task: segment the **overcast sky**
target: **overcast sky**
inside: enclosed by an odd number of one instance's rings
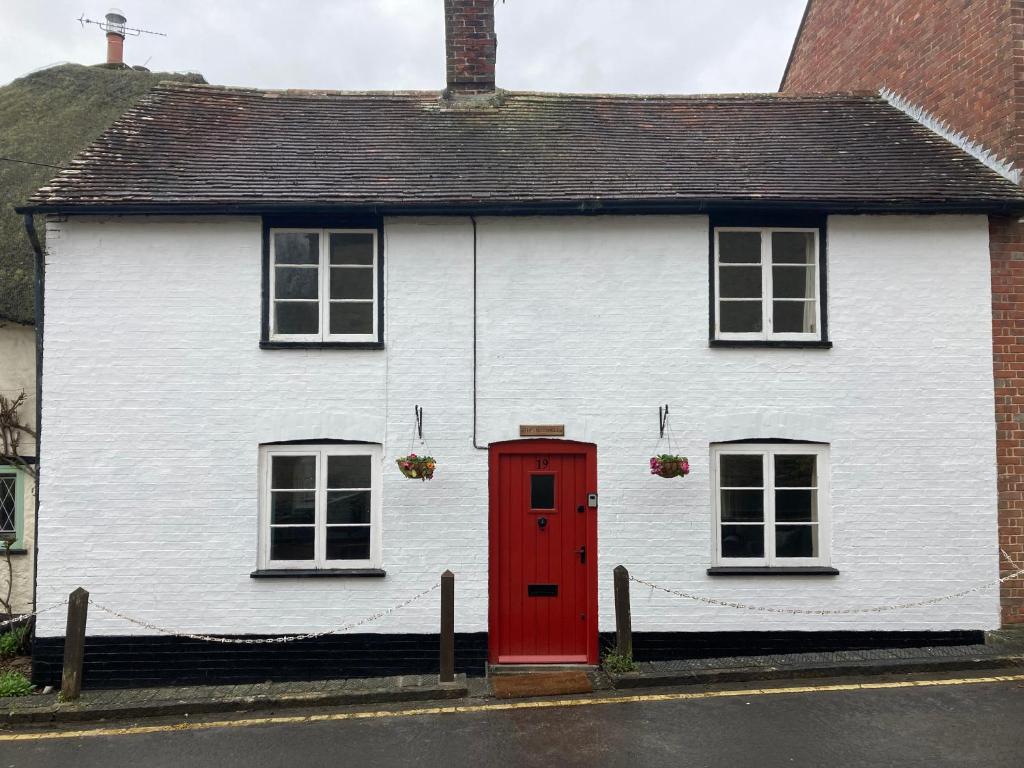
[[[498,85],[509,90],[686,93],[776,91],[805,4],[802,0],[500,0],[497,5]],[[125,61],[162,71],[198,71],[211,83],[269,88],[386,89],[438,89],[444,86],[443,0],[119,0],[128,25],[163,32],[167,37],[144,35],[126,39]],[[105,58],[105,36],[94,26],[82,28],[76,20],[81,15],[101,21],[109,6],[96,0],[5,0],[0,39],[0,84],[58,62],[99,63]]]

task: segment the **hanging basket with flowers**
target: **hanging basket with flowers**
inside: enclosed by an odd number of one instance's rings
[[[652,475],[656,475],[665,478],[684,477],[689,473],[690,469],[687,457],[670,454],[661,454],[650,458],[650,471]]]
[[[436,465],[435,459],[429,455],[429,449],[423,437],[423,409],[417,404],[414,410],[415,419],[408,454],[396,459],[396,464],[403,475],[407,478],[425,481],[433,478]],[[418,440],[421,449],[424,451],[423,456],[412,451]]]
[[[398,458],[396,462],[400,470],[405,477],[412,479],[418,479],[425,481],[433,478],[436,463],[433,457],[429,456],[419,456],[415,453],[411,453],[406,456]]]
[[[673,434],[669,421],[669,407],[666,403],[665,407],[659,407],[659,438],[649,462],[650,474],[665,478],[685,477],[691,471],[687,457],[673,453]],[[667,442],[667,453],[657,453],[663,442]]]

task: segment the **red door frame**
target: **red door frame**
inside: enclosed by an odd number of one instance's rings
[[[575,441],[551,439],[524,439],[489,444],[489,546],[488,569],[489,573],[488,646],[489,663],[497,663],[497,642],[499,637],[498,560],[497,554],[500,546],[498,520],[498,472],[500,455],[516,454],[543,453],[566,455],[585,455],[588,493],[597,493],[597,475],[596,444]],[[581,499],[580,503],[585,505],[587,518],[586,550],[588,555],[586,564],[587,602],[587,664],[597,665],[599,659],[599,641],[597,578],[597,508],[587,506],[587,499]]]

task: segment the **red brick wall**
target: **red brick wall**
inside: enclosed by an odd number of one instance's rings
[[[997,432],[1000,547],[1024,568],[1024,341],[1021,337],[1024,332],[1024,228],[1015,218],[1007,219],[992,217],[990,223],[993,305],[993,342]],[[1001,593],[1003,623],[1024,623],[1024,578],[1004,582]],[[1015,569],[1004,560],[1000,569],[1004,575]]]
[[[494,0],[445,0],[446,60],[447,88],[451,94],[478,94],[494,92],[495,87],[496,40],[494,17]]]
[[[781,91],[826,91],[889,88],[930,111],[999,154],[1015,160],[1022,157],[1018,116],[1024,103],[1017,100],[1014,66],[1014,33],[1020,42],[1024,0],[811,0]]]
[[[782,85],[783,92],[890,88],[1017,165],[1024,165],[1024,0],[811,0]],[[998,448],[999,539],[1001,547],[1020,564],[1024,564],[1024,312],[1024,226],[1015,219],[992,219],[990,223],[993,302],[993,359],[996,397],[995,408]],[[1001,593],[1003,623],[1024,623],[1024,578],[1004,583]],[[1000,567],[1004,575],[1014,569],[1004,561]]]
[[[1011,157],[1019,168],[1024,162],[1024,0],[1010,0],[1010,29],[1012,37],[1012,61],[1015,80],[1013,98],[1014,120],[1014,129],[1016,137],[1016,151]]]

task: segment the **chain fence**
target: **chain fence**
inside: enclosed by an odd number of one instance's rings
[[[65,598],[57,602],[41,609],[15,616],[7,620],[0,622],[0,630],[11,625],[19,624],[37,616],[50,611],[67,604],[68,600]]]
[[[795,615],[826,616],[880,613],[924,607],[963,597],[1024,576],[1024,570],[1003,550],[1002,555],[1016,570],[1002,577],[951,593],[912,601],[871,606],[831,609],[815,609],[754,605],[737,601],[725,600],[662,586],[643,578],[629,574],[630,581],[663,593],[708,605],[764,613]],[[101,612],[146,629],[163,634],[196,640],[226,644],[254,645],[263,644],[280,644],[309,640],[345,632],[383,618],[422,599],[441,587],[439,581],[431,586],[393,606],[352,622],[324,631],[260,638],[242,638],[178,631],[122,613],[90,598],[88,603]],[[18,624],[67,604],[69,599],[65,598],[43,608],[0,622],[0,629],[11,625]]]
[[[184,632],[162,627],[147,621],[130,616],[101,604],[90,598],[88,604],[103,612],[138,626],[163,634],[197,640],[217,643],[246,645],[281,644],[314,639],[351,630],[385,617],[425,597],[440,587],[440,582],[436,582],[430,587],[392,607],[377,612],[358,621],[350,623],[325,631],[261,638],[240,638]]]
[[[873,606],[836,609],[810,609],[752,605],[735,601],[723,600],[665,587],[639,577],[629,575],[630,580],[654,590],[708,605],[765,613],[795,615],[830,616],[881,613],[922,607],[960,598],[995,586],[1004,582],[1024,576],[1024,570],[1003,550],[1003,555],[1016,570],[996,580],[986,581],[975,586],[944,595],[914,601]]]

